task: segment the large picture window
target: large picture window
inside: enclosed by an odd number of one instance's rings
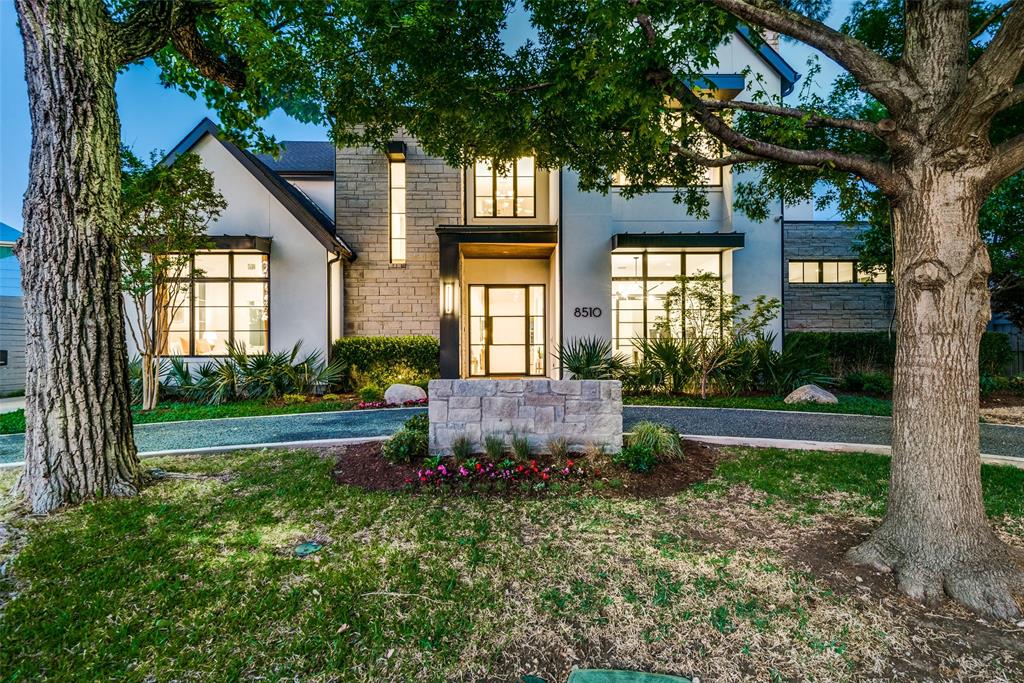
[[[638,360],[638,352],[633,343],[634,339],[648,339],[668,337],[683,338],[694,331],[686,329],[686,308],[695,304],[686,296],[667,298],[680,284],[680,277],[693,277],[702,276],[721,281],[722,266],[720,253],[687,252],[679,253],[636,252],[612,254],[612,318],[614,351]]]
[[[478,161],[475,166],[474,176],[475,184],[475,217],[535,217],[536,179],[535,161],[533,157],[523,157],[499,171],[490,161]]]
[[[269,260],[266,254],[234,252],[200,252],[193,257],[180,278],[167,283],[161,294],[165,299],[169,317],[166,355],[201,356],[225,355],[231,342],[253,353],[263,353],[269,350]]]

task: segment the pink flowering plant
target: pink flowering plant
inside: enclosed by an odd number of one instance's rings
[[[445,460],[435,459],[425,461],[423,467],[417,470],[416,477],[407,479],[406,483],[415,488],[446,488],[450,487],[500,490],[515,486],[523,489],[540,490],[564,483],[575,483],[600,474],[598,470],[587,467],[571,458],[554,463],[546,463],[533,459],[526,461],[518,461],[507,458],[499,461],[471,458],[461,462],[450,458]]]
[[[428,398],[418,399],[406,401],[400,404],[393,403],[389,403],[385,401],[361,401],[354,406],[355,410],[384,408],[403,407],[413,407],[424,406],[428,404]]]

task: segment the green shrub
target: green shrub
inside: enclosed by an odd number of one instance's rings
[[[1009,381],[1009,386],[1010,390],[1019,393],[1024,393],[1024,374],[1011,377]]]
[[[410,463],[428,456],[428,436],[426,432],[419,430],[404,427],[382,444],[382,456],[391,463]]]
[[[282,400],[286,405],[301,404],[306,402],[308,397],[303,394],[285,394],[282,398]]]
[[[646,473],[652,471],[657,462],[657,458],[655,454],[649,446],[644,444],[630,444],[621,449],[618,453],[613,456],[613,462],[617,465],[639,473]]]
[[[871,370],[891,373],[894,366],[896,342],[895,336],[885,332],[856,333],[852,332],[790,332],[785,337],[785,348],[806,359],[806,365],[817,372],[844,375],[850,372]],[[982,374],[995,375],[1003,374],[1013,355],[1007,334],[987,331],[982,337],[979,352],[979,367]]]
[[[347,337],[337,340],[332,346],[332,358],[347,368],[340,381],[342,390],[351,391],[358,388],[353,376],[361,373],[369,381],[385,387],[396,382],[395,377],[401,377],[401,383],[421,384],[424,380],[439,377],[439,343],[436,338],[427,336],[399,336],[395,337]]]
[[[427,413],[417,413],[405,421],[403,425],[403,429],[417,431],[427,434],[429,431],[429,418]]]
[[[980,394],[985,395],[990,394],[996,391],[1004,391],[1010,388],[1011,383],[1009,378],[1002,376],[982,374],[980,377]]]
[[[650,451],[656,459],[669,458],[677,458],[683,456],[683,447],[682,442],[676,431],[669,426],[649,421],[642,421],[633,426],[628,442],[628,446],[640,446]]]
[[[376,384],[369,383],[363,386],[357,392],[361,400],[368,403],[379,402],[384,399],[384,391]]]
[[[982,337],[979,352],[979,364],[980,372],[985,375],[1000,376],[1006,373],[1014,355],[1008,334],[987,331]]]
[[[893,382],[891,377],[883,372],[871,371],[851,372],[844,376],[841,385],[842,389],[855,392],[862,392],[874,395],[883,396],[891,395],[893,387]]]

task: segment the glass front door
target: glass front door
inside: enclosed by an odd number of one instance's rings
[[[471,376],[505,375],[518,376],[543,376],[545,367],[545,342],[544,319],[545,287],[541,285],[470,285],[469,290],[469,371]]]

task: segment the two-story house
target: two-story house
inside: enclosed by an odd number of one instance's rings
[[[249,153],[220,138],[215,124],[204,120],[171,153],[197,152],[213,175],[229,206],[209,232],[218,249],[196,256],[196,268],[203,276],[189,283],[189,300],[171,323],[170,353],[199,358],[223,354],[230,340],[256,351],[285,348],[302,339],[307,347],[325,349],[340,336],[425,334],[440,337],[442,377],[559,376],[555,350],[572,338],[597,336],[610,340],[617,351],[632,354],[634,339],[664,330],[664,297],[681,275],[708,274],[745,301],[761,294],[782,299],[793,282],[785,263],[783,207],[779,201],[769,221],[756,222],[733,210],[733,187],[743,178],[728,168],[707,170],[708,218],[695,218],[673,201],[673,187],[626,200],[616,186],[607,194],[580,191],[573,170],[541,168],[528,156],[507,168],[494,168],[487,159],[462,169],[428,156],[414,138],[394,139],[385,150],[362,148],[335,149],[327,142],[285,142],[278,158]],[[719,73],[707,75],[719,98],[743,97],[749,85],[788,94],[799,75],[769,46],[738,35],[718,49]],[[782,319],[774,330],[781,339]]]

